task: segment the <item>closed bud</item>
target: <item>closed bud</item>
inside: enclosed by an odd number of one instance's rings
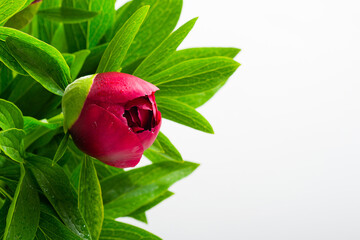
[[[137,165],[144,151],[152,145],[158,134],[161,123],[161,113],[158,111],[154,95],[158,88],[150,83],[129,74],[114,72],[107,72],[84,77],[76,80],[67,87],[64,94],[62,102],[62,107],[64,115],[64,129],[69,132],[74,142],[78,148],[87,154],[109,165],[120,168],[133,167]]]

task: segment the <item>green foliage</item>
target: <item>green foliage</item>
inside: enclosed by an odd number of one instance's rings
[[[22,7],[26,4],[27,0],[8,1],[4,0],[0,0],[0,25],[2,24],[9,18],[13,15],[17,13],[18,11],[22,9]]]
[[[147,220],[145,219],[142,219],[141,216],[145,216],[145,218],[146,218],[145,213],[148,210],[152,208],[160,203],[175,194],[169,191],[166,191],[147,204],[139,208],[130,214],[128,215],[143,222],[147,223]]]
[[[190,49],[185,49],[177,51],[165,62],[156,69],[152,74],[153,75],[154,75],[165,70],[170,68],[178,64],[189,60],[205,58],[216,57],[223,57],[234,58],[240,51],[240,49],[234,48],[188,48]]]
[[[53,159],[52,165],[55,165],[63,156],[64,155],[67,148],[67,146],[69,138],[70,137],[69,132],[66,132],[66,133],[63,138],[57,150]]]
[[[91,52],[90,50],[80,50],[80,51],[73,53],[74,59],[70,67],[71,76],[72,80],[75,80],[79,74],[87,58]]]
[[[176,122],[193,128],[207,133],[214,133],[212,128],[208,121],[199,113],[195,109],[190,106],[173,99],[163,97],[159,97],[157,103],[158,103],[158,107],[163,117]]]
[[[55,36],[56,31],[60,28],[60,24],[58,22],[52,21],[42,17],[37,17],[37,24],[36,21],[33,22],[32,27],[35,30],[37,30],[37,34],[39,39],[47,43],[51,43],[54,38],[55,40],[59,38],[58,36]],[[61,0],[53,0],[49,1],[42,1],[41,5],[39,10],[43,10],[57,8],[61,7]]]
[[[90,230],[91,235],[93,239],[98,239],[100,235],[104,217],[104,208],[103,204],[100,184],[98,179],[94,161],[87,156],[85,156],[81,168],[78,195],[79,193],[79,207]]]
[[[93,18],[98,15],[98,12],[87,11],[85,10],[73,8],[63,7],[59,7],[61,8],[54,8],[42,10],[39,11],[38,14],[40,16],[50,20],[59,22],[71,24],[72,23],[78,23],[85,22]]]
[[[6,130],[0,131],[0,148],[4,153],[7,156],[13,160],[20,163],[24,162],[23,156],[24,158],[24,144],[23,139],[25,135],[24,131],[19,129],[12,128]]]
[[[80,75],[84,76],[89,75],[95,73],[97,69],[101,59],[104,53],[108,46],[108,43],[104,43],[106,44],[99,45],[95,47],[90,49],[90,53],[89,55],[86,59],[82,69],[81,68]]]
[[[62,168],[58,165],[52,166],[52,161],[48,159],[39,156],[29,155],[28,160],[31,165],[31,170],[44,194],[64,223],[73,233],[85,239],[91,239],[88,229],[78,207],[78,201],[72,189],[68,178]]]
[[[33,143],[40,138],[46,134],[52,132],[56,130],[62,126],[62,121],[52,121],[44,120],[40,121],[34,118],[30,117],[24,117],[24,130],[26,135],[25,135],[24,139],[25,149],[29,147]]]
[[[41,84],[48,90],[53,93],[61,96],[71,77],[69,68],[65,61],[57,50],[51,46],[37,40],[31,39],[30,38],[25,41],[23,38],[17,38],[10,36],[6,40],[6,44],[11,53],[26,72]]]
[[[144,60],[136,69],[133,74],[141,78],[145,78],[151,75],[152,72],[156,70],[157,66],[161,65],[165,61],[175,52],[177,48],[185,38],[191,30],[196,22],[197,18],[191,20],[182,26],[173,33],[166,39],[152,52],[147,56]]]
[[[21,11],[17,13],[13,16],[6,22],[4,26],[7,27],[17,29],[21,29],[28,25],[32,20],[36,14],[41,4],[42,3],[36,3],[30,5]]]
[[[12,71],[1,62],[0,63],[0,80],[1,78],[0,85],[0,96],[3,95],[7,88],[10,84],[13,79],[12,72]]]
[[[128,215],[140,208],[148,204],[161,195],[174,183],[192,173],[198,166],[198,164],[188,162],[180,163],[165,161],[122,173],[109,177],[101,181],[101,185],[105,210],[105,216],[108,217],[115,218]]]
[[[176,122],[207,133],[213,133],[213,129],[206,119],[195,109],[208,101],[226,82],[240,65],[232,59],[241,51],[235,48],[194,48],[178,50],[179,46],[192,29],[197,19],[192,19],[174,31],[179,19],[182,7],[182,0],[131,0],[115,11],[115,0],[46,0],[33,4],[33,0],[6,1],[0,0],[0,238],[9,239],[50,240],[114,240],[161,239],[143,229],[113,220],[119,217],[131,217],[139,221],[148,223],[146,212],[173,195],[169,188],[176,182],[190,175],[199,165],[185,161],[166,135],[160,132],[154,143],[144,154],[152,163],[147,166],[126,171],[112,167],[86,155],[76,147],[67,130],[76,121],[91,86],[92,79],[84,92],[83,101],[76,101],[82,91],[75,91],[63,99],[64,89],[77,78],[101,72],[120,71],[131,74],[153,83],[160,89],[156,94],[156,102],[163,117]],[[65,122],[61,106],[63,100],[73,111],[72,122]]]
[[[55,240],[79,240],[84,239],[72,232],[56,217],[50,214],[43,212],[41,212],[40,222],[37,234],[36,235],[39,240],[45,237],[46,240],[48,239]]]
[[[158,86],[160,89],[158,96],[166,96],[171,97],[176,96],[176,97],[195,94],[210,90],[223,83],[234,73],[239,66],[239,64],[230,58],[224,57],[212,57],[208,58],[196,59],[183,62],[150,77],[146,78],[146,80]]]
[[[136,240],[140,239],[155,240],[160,240],[160,238],[142,229],[123,223],[108,219],[105,219],[103,227],[103,230],[100,236],[100,240]]]
[[[15,128],[22,129],[24,123],[22,114],[20,110],[12,103],[8,101],[1,99],[0,100],[0,127],[4,130],[11,128]]]
[[[4,234],[6,225],[6,220],[8,212],[10,207],[11,201],[10,199],[6,198],[4,203],[0,209],[0,237],[2,238]]]
[[[119,11],[117,14],[117,19],[113,29],[114,32],[124,25],[125,21],[130,18],[135,11],[145,5],[150,5],[151,8],[134,41],[129,50],[124,62],[124,66],[130,65],[140,59],[144,59],[148,55],[164,41],[174,29],[179,19],[182,6],[182,0],[164,0],[160,1],[156,0],[135,0],[130,2],[123,11]]]
[[[99,12],[98,16],[91,20],[85,23],[73,24],[65,24],[65,30],[70,52],[74,52],[83,49],[95,47],[100,41],[106,32],[108,28],[110,28],[113,23],[115,16],[115,0],[109,0],[105,1],[101,0],[63,0],[63,7],[68,7],[81,9],[91,11]]]
[[[153,145],[148,149],[145,151],[144,155],[150,160],[155,163],[156,162],[167,161],[184,162],[180,153],[165,135],[161,132],[159,132],[158,136],[155,141]]]
[[[112,41],[110,42],[103,55],[99,64],[97,71],[98,73],[105,72],[120,71],[121,69],[122,63],[132,42],[148,12],[150,6],[144,6],[135,13],[124,25],[116,34]]]
[[[23,239],[33,239],[35,236],[39,222],[40,214],[40,204],[38,194],[33,181],[28,170],[27,171],[21,163],[21,174],[14,198],[9,208],[6,220],[6,226],[4,234],[4,240]]]

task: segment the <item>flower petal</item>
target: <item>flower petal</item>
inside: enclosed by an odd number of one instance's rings
[[[137,135],[141,142],[144,149],[145,150],[151,146],[155,140],[159,132],[161,125],[161,113],[159,112],[157,112],[157,123],[153,129],[151,129],[151,131],[146,130],[140,133],[137,133]]]
[[[152,110],[152,103],[149,99],[148,97],[140,97],[128,102],[125,106],[125,110],[126,108],[127,110],[135,106],[142,109]]]
[[[117,117],[124,125],[127,125],[127,121],[125,117],[123,116],[125,111],[124,106],[121,104],[116,104],[103,102],[99,102],[95,105],[97,105],[103,108],[107,111],[111,113]]]
[[[132,100],[146,95],[150,95],[159,89],[152,84],[134,76],[128,74],[115,72],[109,72],[107,73],[103,73],[97,74],[95,78],[87,99],[92,103],[101,102],[122,103],[126,103]]]
[[[152,125],[153,121],[153,112],[149,110],[139,109],[138,110],[138,115],[140,122],[140,126],[144,129],[149,130],[155,125]]]
[[[133,167],[137,165],[143,153],[144,149],[137,135],[131,131],[131,129],[120,121],[116,116],[102,108],[94,104],[85,104],[83,109],[79,118],[71,128],[70,132],[76,145],[87,154],[96,158],[109,165],[120,168]]]

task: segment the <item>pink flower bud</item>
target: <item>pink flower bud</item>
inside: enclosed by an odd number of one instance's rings
[[[98,159],[106,164],[120,168],[133,167],[137,165],[144,151],[152,145],[158,134],[161,123],[161,113],[158,111],[154,95],[158,88],[150,83],[129,74],[114,72],[107,72],[93,75],[81,78],[73,82],[66,88],[62,103],[65,130],[68,130],[71,135],[73,140],[77,147],[87,154]]]
[[[42,1],[43,0],[35,0],[30,4],[34,4]]]

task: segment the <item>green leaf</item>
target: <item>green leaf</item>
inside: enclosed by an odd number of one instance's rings
[[[194,108],[197,108],[201,106],[207,102],[209,100],[222,88],[225,83],[226,82],[224,82],[212,89],[202,92],[196,94],[181,96],[183,97],[178,97],[175,99],[186,104]]]
[[[63,158],[68,159],[63,167],[66,172],[67,170],[68,176],[71,176],[70,180],[76,190],[78,189],[79,177],[75,179],[72,178],[71,174],[74,173],[75,170],[79,169],[78,173],[79,171],[78,177],[80,174],[80,170],[82,161],[84,157],[84,153],[79,150],[75,145],[73,141],[71,139],[68,143],[68,147]],[[73,181],[74,180],[76,180],[76,183]]]
[[[91,235],[93,239],[98,239],[100,235],[104,217],[104,210],[102,198],[100,184],[97,175],[93,160],[89,158],[86,154],[82,164],[81,170],[79,188],[78,192],[79,194],[79,208],[90,230]]]
[[[46,158],[34,155],[29,155],[28,162],[33,166],[31,169],[41,189],[62,220],[69,229],[78,236],[84,239],[91,239],[89,231],[81,214],[77,206],[78,200],[70,184],[70,182],[63,169],[58,165],[52,166],[52,161]]]
[[[69,131],[67,131],[62,140],[54,156],[52,163],[53,166],[62,158],[67,148],[68,141],[70,136],[69,133]]]
[[[41,213],[45,213],[49,215],[53,216],[57,218],[59,218],[58,214],[56,212],[49,201],[47,201],[47,199],[41,196],[40,203],[40,211]],[[39,191],[41,191],[40,188]],[[40,217],[41,219],[41,214]]]
[[[81,164],[82,166],[81,162],[71,173],[70,178],[70,182],[71,184],[74,188],[76,192],[77,193],[78,193],[80,180],[81,168]],[[83,157],[84,159],[84,156]]]
[[[134,72],[134,75],[140,78],[144,79],[152,74],[156,69],[160,65],[165,61],[175,52],[177,48],[185,38],[191,30],[196,22],[197,18],[191,20],[182,26],[174,32],[167,38],[148,56],[145,59]]]
[[[0,96],[2,96],[4,98],[2,94],[6,92],[5,91],[7,88],[11,83],[13,79],[12,71],[5,65],[1,62],[0,63],[0,80],[1,78],[0,85]]]
[[[61,97],[53,94],[47,90],[39,83],[32,78],[28,76],[17,75],[8,89],[10,93],[8,100],[12,102],[22,111],[23,115],[31,116],[39,119],[46,118],[55,114],[53,111],[58,107],[61,101]]]
[[[10,165],[12,166],[1,167],[0,170],[0,176],[8,178],[12,180],[18,180],[20,176],[20,169],[19,165]]]
[[[169,191],[166,191],[155,199],[146,205],[138,209],[130,214],[128,215],[131,217],[141,216],[141,214],[142,214],[154,207],[168,198],[174,195],[174,193]],[[145,219],[137,219],[141,221]],[[146,221],[145,223],[147,223]]]
[[[25,9],[27,7],[32,3],[35,1],[33,0],[27,0],[25,4],[22,6],[21,10]],[[42,2],[41,1],[41,3],[42,3]]]
[[[101,180],[108,177],[124,172],[124,170],[120,168],[113,167],[109,165],[105,164],[94,158],[91,159],[94,161],[94,162],[97,173],[99,180]]]
[[[52,132],[44,136],[35,142],[31,147],[27,149],[27,152],[32,152],[37,154],[37,155],[45,157],[51,159],[54,157],[54,154],[57,150],[60,144],[62,137],[58,134],[53,134]],[[40,144],[40,146],[42,145],[44,147],[39,147]],[[51,137],[47,135],[52,135]],[[44,142],[47,141],[46,143]]]
[[[157,97],[157,103],[159,110],[162,113],[162,117],[187,126],[207,133],[214,133],[213,129],[208,121],[199,113],[193,108],[183,103],[173,99],[161,97]]]
[[[22,163],[24,162],[23,156],[24,154],[24,144],[23,139],[25,135],[24,131],[17,129],[14,128],[3,131],[0,131],[0,148],[8,157],[17,162]]]
[[[165,63],[161,66],[153,73],[154,75],[160,72],[170,68],[180,63],[190,60],[202,58],[206,58],[219,56],[233,58],[240,52],[240,49],[234,48],[189,48],[191,49],[186,49],[178,51]],[[195,108],[199,107],[208,101],[225,83],[224,81],[215,87],[209,90],[194,94],[190,95],[180,96],[175,99],[182,102]]]
[[[50,214],[43,212],[41,212],[40,225],[40,231],[46,236],[48,240],[80,240],[84,239],[80,237],[76,235],[72,232],[60,221],[57,218]]]
[[[138,9],[142,6],[146,5],[150,5],[150,10],[135,39],[129,50],[123,65],[126,66],[131,64],[139,59],[143,59],[162,43],[165,38],[167,38],[174,29],[179,19],[182,7],[182,0],[164,0],[160,1],[154,0],[136,0],[131,2],[129,6],[125,9],[124,13],[119,16],[115,25],[115,31],[124,25],[125,21]]]
[[[23,117],[21,111],[11,102],[1,99],[0,100],[0,128],[4,130],[12,128],[16,128],[21,129],[23,128]]]
[[[19,11],[20,11],[22,7],[26,4],[27,0],[18,0],[14,1],[0,0],[0,25],[2,24],[13,15]]]
[[[62,126],[63,123],[62,118],[58,118],[59,116],[63,117],[63,115],[62,114],[58,114],[60,115],[53,117],[55,118],[38,120],[32,117],[26,117],[28,116],[23,117],[24,121],[24,130],[27,136],[31,134],[35,131],[41,127],[43,127],[47,129],[54,130]],[[42,135],[38,133],[36,134],[33,135]]]
[[[6,221],[6,226],[4,236],[4,240],[25,239],[34,239],[37,229],[39,223],[40,213],[40,204],[38,194],[36,188],[32,179],[29,172],[21,165],[21,176],[15,194],[14,198],[9,209]]]
[[[112,26],[108,28],[107,32],[105,34],[105,40],[106,42],[110,42],[114,35],[120,28],[122,26],[118,26],[118,24],[117,23],[122,14],[123,14],[126,12],[127,8],[132,2],[133,1],[129,1],[121,6],[120,8],[116,10],[114,22]],[[131,16],[130,14],[129,18]]]
[[[74,52],[88,48],[87,47],[87,27],[82,27],[82,24],[64,24],[63,26],[65,34],[67,48],[69,52]]]
[[[4,199],[0,198],[0,209],[1,209],[6,199]],[[1,220],[0,219],[0,221],[1,221]]]
[[[170,162],[161,162],[115,175],[107,178],[101,181],[101,185],[103,194],[103,200],[105,208],[105,216],[112,218],[115,218],[128,215],[143,206],[147,205],[166,192],[171,185],[177,181],[187,176],[195,170],[198,166],[198,164],[187,162],[182,163]]]
[[[108,43],[104,44],[103,44],[90,49],[90,54],[86,59],[82,69],[81,70],[79,75],[81,76],[92,75],[90,74],[95,74],[98,66],[103,55],[108,45]]]
[[[18,184],[18,179],[14,180],[1,176],[0,177],[0,181],[1,183],[5,183],[6,185],[10,190],[10,191],[15,192],[17,184]]]
[[[82,50],[77,52],[76,51],[73,55],[75,56],[75,58],[70,68],[70,69],[72,80],[75,80],[80,72],[80,71],[84,64],[86,60],[90,53],[90,50]]]
[[[240,51],[240,49],[234,48],[214,48],[208,47],[206,48],[193,48],[185,49],[177,51],[165,62],[155,70],[152,74],[153,75],[170,68],[178,64],[189,60],[205,58],[216,57],[223,57],[234,58]]]
[[[75,8],[65,7],[61,7],[57,8],[50,8],[38,11],[38,15],[40,16],[50,20],[59,22],[72,24],[73,23],[78,23],[90,20],[99,14],[98,12],[89,11]]]
[[[196,59],[183,62],[157,74],[145,79],[154,84],[160,88],[160,90],[157,94],[157,96],[165,96],[178,97],[186,95],[190,95],[208,91],[226,82],[231,75],[236,71],[240,64],[232,59],[225,57],[212,57],[210,58]]]
[[[68,49],[64,27],[62,24],[58,26],[58,27],[52,36],[51,45],[53,46],[61,52],[69,52]],[[54,21],[50,21],[48,22],[52,22]]]
[[[41,121],[31,117],[24,117],[24,130],[26,135],[25,135],[24,139],[25,149],[29,147],[32,143],[46,134],[52,131],[56,130],[62,126],[62,121],[50,123],[49,120],[45,119],[41,120]]]
[[[56,40],[59,39],[59,36],[55,36],[55,34],[60,27],[60,24],[57,22],[48,20],[44,18],[40,17],[38,19],[37,17],[38,35],[39,39],[47,43],[52,43],[51,45],[56,46],[52,42],[52,40]],[[61,5],[61,0],[52,0],[50,1],[42,1],[41,5],[40,10],[52,9],[53,8],[60,7]],[[63,28],[61,25],[61,29],[63,30]]]
[[[160,152],[162,152],[163,154],[164,150],[161,145],[160,141],[156,138],[154,142],[150,147],[153,151]],[[159,133],[160,135],[160,132]]]
[[[144,152],[144,154],[147,158],[153,162],[169,161],[182,162],[183,162],[182,156],[179,152],[166,136],[162,133],[160,131],[153,145],[148,149]]]
[[[102,231],[99,240],[137,240],[141,239],[152,240],[160,240],[160,238],[144,230],[134,226],[127,224],[108,219],[105,219],[104,222]]]
[[[126,66],[121,70],[121,72],[126,73],[133,75],[133,73],[136,69],[142,62],[145,58],[141,58]]]
[[[0,210],[0,239],[2,239],[2,237],[5,231],[6,222],[6,218],[8,213],[9,207],[10,209],[11,199],[10,201],[7,197],[5,200],[5,201]]]
[[[106,49],[104,54],[102,57],[97,70],[98,73],[107,72],[119,71],[122,67],[122,63],[126,55],[129,48],[146,16],[150,6],[144,6],[134,13],[133,15],[124,25],[117,33]]]
[[[52,93],[62,96],[64,90],[71,79],[70,74],[70,70],[61,54],[53,47],[26,34],[16,31],[12,31],[6,28],[1,28],[0,33],[4,32],[10,36],[6,38],[6,43],[11,53],[25,70],[36,80]]]
[[[105,33],[112,24],[115,16],[115,0],[109,0],[105,1],[101,0],[63,0],[63,7],[68,7],[86,10],[91,11],[99,12],[98,16],[89,21],[85,23],[73,24],[65,24],[64,27],[66,34],[69,50],[71,52],[73,52],[88,48],[92,48],[96,46],[104,35]]]
[[[90,48],[95,47],[100,41],[106,32],[112,25],[114,21],[115,17],[115,0],[105,0],[107,1],[99,0],[91,0],[90,10],[95,11],[99,11],[100,13],[98,16],[91,20],[88,24],[88,43],[87,47]]]
[[[82,164],[79,164],[72,172],[70,177],[70,181],[76,192],[77,191],[78,191],[80,181],[80,177]],[[84,156],[83,157],[84,159]]]
[[[3,197],[8,198],[12,201],[13,200],[12,195],[15,195],[10,191],[12,190],[7,190],[9,189],[1,185],[0,186],[0,193]]]
[[[21,29],[23,28],[31,22],[38,10],[41,4],[40,2],[38,3],[32,4],[27,7],[21,11],[17,13],[13,16],[6,22],[4,26],[16,29]]]
[[[62,54],[64,59],[68,66],[71,66],[73,63],[75,59],[75,55],[73,54],[64,53]]]
[[[146,213],[141,213],[139,214],[128,216],[134,219],[147,224],[148,222],[147,218]]]
[[[48,240],[48,239],[45,235],[41,230],[41,228],[38,228],[37,233],[36,231],[36,236],[34,240]]]
[[[15,58],[11,55],[10,51],[7,46],[5,42],[6,36],[4,36],[1,32],[1,26],[0,28],[0,59],[3,63],[6,66],[13,71],[14,71],[19,74],[25,75],[29,75],[26,72],[20,65]]]

